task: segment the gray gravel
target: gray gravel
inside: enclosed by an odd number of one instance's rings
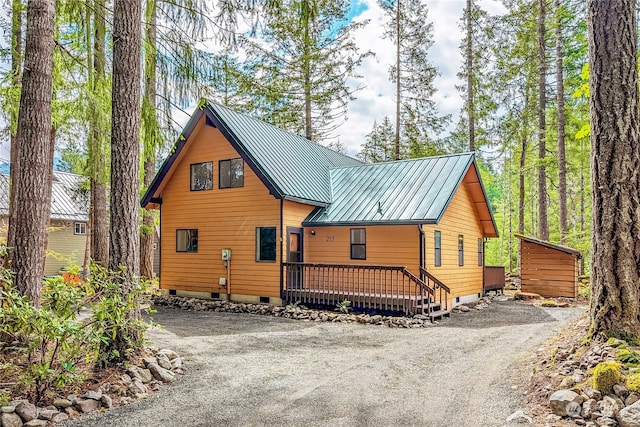
[[[521,399],[528,373],[528,352],[559,329],[566,321],[580,314],[581,308],[545,309],[512,301],[492,303],[486,310],[459,313],[431,328],[415,329],[394,329],[371,325],[315,323],[255,315],[161,309],[153,318],[166,329],[150,331],[149,336],[155,345],[172,348],[185,356],[187,374],[178,381],[151,397],[104,413],[85,416],[68,426],[358,426],[504,426],[509,415],[522,408]]]

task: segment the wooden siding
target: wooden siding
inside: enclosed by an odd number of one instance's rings
[[[475,173],[470,170],[452,199],[442,219],[439,224],[422,226],[425,233],[425,263],[427,270],[451,289],[451,297],[457,297],[481,293],[483,289],[483,267],[478,265],[478,238],[483,238],[483,228],[480,223],[470,190],[466,184],[467,180],[475,178]],[[441,234],[441,266],[435,267],[434,256],[434,230],[439,230]],[[464,266],[458,266],[458,235],[464,235]]]
[[[570,297],[575,298],[577,294],[578,270],[578,260],[576,255],[563,252],[530,242],[521,240],[520,246],[521,254],[521,290],[525,292],[536,293],[546,297]]]
[[[379,265],[390,265],[405,266],[415,274],[419,271],[419,241],[420,235],[417,225],[381,225],[379,226],[336,226],[306,227],[305,232],[305,261],[315,263],[352,264]],[[366,260],[351,259],[350,250],[350,232],[351,228],[366,228]],[[311,230],[315,231],[315,235],[311,235]]]
[[[280,297],[280,245],[276,242],[276,262],[256,262],[256,227],[276,227],[276,241],[280,239],[280,201],[274,198],[245,162],[244,169],[244,187],[219,189],[219,168],[218,161],[241,157],[218,130],[210,126],[200,124],[191,136],[162,191],[161,224],[161,261],[160,288],[190,291],[224,293],[228,290],[219,284],[219,278],[226,277],[227,273],[221,258],[221,250],[227,248],[232,250],[229,287],[231,294],[237,294]],[[190,164],[213,161],[213,190],[190,191]],[[176,252],[176,229],[198,228],[198,253]]]
[[[311,213],[315,206],[306,205],[304,204],[286,200],[283,207],[283,225],[286,234],[287,227],[302,228],[301,222]],[[309,235],[309,230],[304,230],[303,239],[303,260],[299,260],[299,262],[303,262],[307,260],[312,260],[307,252],[308,246],[311,242],[311,238],[316,236]],[[285,235],[283,245],[285,253],[287,250],[287,242],[288,236]],[[289,262],[288,255],[287,253],[285,256],[285,262]]]

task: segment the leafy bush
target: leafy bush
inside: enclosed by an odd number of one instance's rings
[[[640,394],[640,373],[636,373],[631,375],[627,378],[626,384],[628,389],[631,393]]]
[[[619,383],[622,377],[621,366],[620,362],[614,362],[607,361],[599,363],[594,369],[592,380],[592,387],[601,392],[607,394],[611,393],[612,389],[615,384]]]
[[[347,314],[350,312],[351,308],[351,303],[350,301],[345,299],[341,302],[337,304],[336,305],[335,311],[341,312],[342,313]]]
[[[70,283],[63,277],[48,278],[44,283],[40,308],[34,307],[28,299],[20,294],[13,284],[11,273],[0,266],[0,340],[11,344],[1,349],[0,356],[5,355],[5,362],[14,366],[5,366],[1,357],[0,364],[3,368],[0,377],[12,375],[21,393],[27,394],[35,401],[41,401],[50,390],[76,384],[84,379],[80,367],[97,363],[102,366],[121,362],[142,348],[144,333],[148,326],[140,316],[140,308],[147,300],[146,283],[127,283],[124,276],[94,265],[90,279],[79,286],[77,282]],[[80,319],[78,313],[82,307],[88,307],[93,315],[89,318]],[[125,298],[122,294],[122,286],[127,286]]]
[[[622,349],[617,352],[617,358],[622,362],[629,365],[640,365],[640,352],[634,350]]]

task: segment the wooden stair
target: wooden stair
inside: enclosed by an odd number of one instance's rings
[[[440,302],[433,302],[429,303],[429,299],[425,297],[424,301],[418,300],[415,305],[416,310],[422,310],[424,307],[424,314],[429,317],[431,321],[444,318],[446,316],[450,317],[451,311],[447,309],[443,309]]]

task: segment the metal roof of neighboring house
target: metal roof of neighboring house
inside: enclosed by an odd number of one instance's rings
[[[60,220],[84,222],[88,222],[88,202],[79,191],[80,185],[85,178],[83,176],[59,171],[54,171],[53,176],[51,202],[51,219]],[[9,209],[9,174],[0,173],[0,215],[8,215]]]
[[[317,206],[325,206],[331,202],[331,191],[329,175],[330,169],[343,166],[362,165],[360,161],[337,152],[305,138],[261,121],[247,115],[238,113],[216,103],[204,103],[194,114],[180,136],[171,156],[166,159],[140,203],[145,206],[149,203],[191,134],[202,115],[206,116],[207,124],[217,127],[244,160],[265,184],[276,198],[298,201]]]
[[[329,206],[317,209],[304,221],[304,225],[347,225],[360,224],[435,223],[439,222],[454,194],[474,160],[474,155],[470,153],[381,163],[331,170],[331,184],[333,191],[333,201]]]

